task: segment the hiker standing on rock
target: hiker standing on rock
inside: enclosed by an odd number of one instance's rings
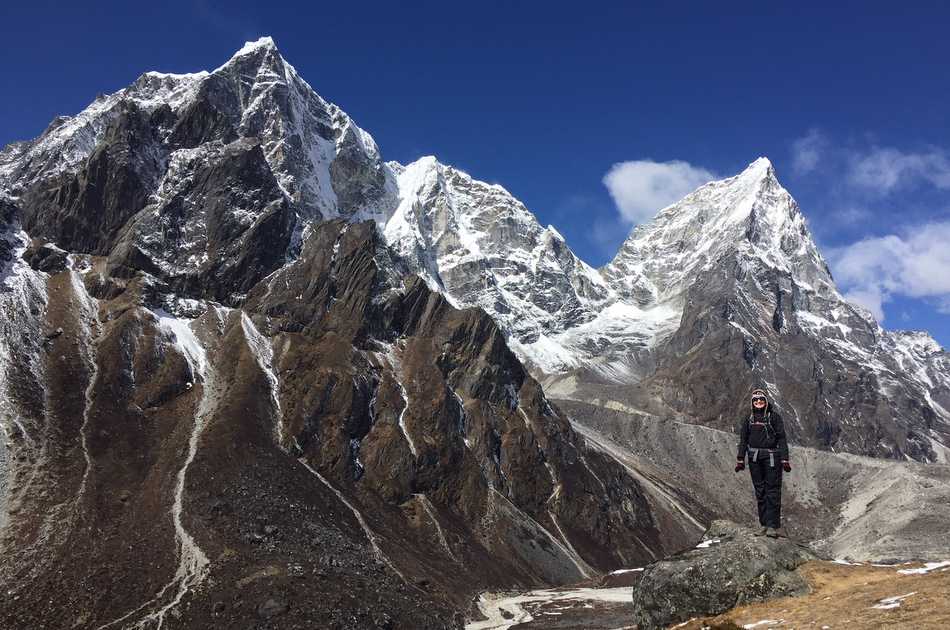
[[[791,472],[788,447],[783,422],[779,414],[773,410],[764,390],[756,389],[751,393],[751,413],[741,422],[737,461],[734,471],[739,472],[745,468],[745,459],[748,455],[748,462],[757,502],[759,522],[762,527],[760,534],[775,537],[781,536],[781,493],[783,472]]]

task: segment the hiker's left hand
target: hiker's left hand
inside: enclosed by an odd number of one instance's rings
[[[792,469],[790,464],[787,460],[782,462],[782,467],[785,473],[790,473]]]

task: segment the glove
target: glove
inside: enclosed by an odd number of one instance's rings
[[[745,464],[744,460],[738,460],[735,466],[735,472],[737,472],[741,471],[745,468]]]
[[[792,469],[790,464],[789,461],[783,461],[782,463],[782,467],[785,473],[790,473]]]

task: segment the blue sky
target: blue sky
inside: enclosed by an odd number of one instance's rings
[[[949,4],[930,2],[891,4],[864,2],[816,3],[666,3],[660,7],[630,2],[403,3],[339,2],[282,3],[217,2],[103,3],[81,7],[63,3],[6,3],[0,10],[0,49],[6,62],[0,78],[0,144],[37,136],[55,115],[79,112],[98,93],[121,89],[146,70],[181,72],[217,67],[247,40],[271,34],[283,54],[322,95],[340,105],[377,139],[385,158],[407,162],[429,153],[482,179],[502,183],[545,222],[554,224],[580,256],[595,266],[608,261],[649,200],[661,200],[707,174],[731,176],[759,155],[770,156],[784,185],[798,200],[843,289],[878,313],[888,328],[925,328],[950,347],[950,81]],[[604,181],[614,165],[629,162],[617,191],[646,191],[639,203],[621,195],[619,208]]]

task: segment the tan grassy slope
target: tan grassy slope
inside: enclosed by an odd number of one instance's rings
[[[771,628],[847,628],[852,629],[869,628],[950,629],[950,566],[935,569],[925,574],[900,574],[898,570],[914,569],[919,564],[884,567],[865,565],[843,565],[830,562],[810,562],[799,568],[812,586],[812,592],[806,596],[787,598],[738,607],[714,618],[696,619],[678,627],[684,630],[699,630],[705,627],[715,628],[750,627],[760,630]],[[902,596],[897,606],[895,602],[881,601]]]

